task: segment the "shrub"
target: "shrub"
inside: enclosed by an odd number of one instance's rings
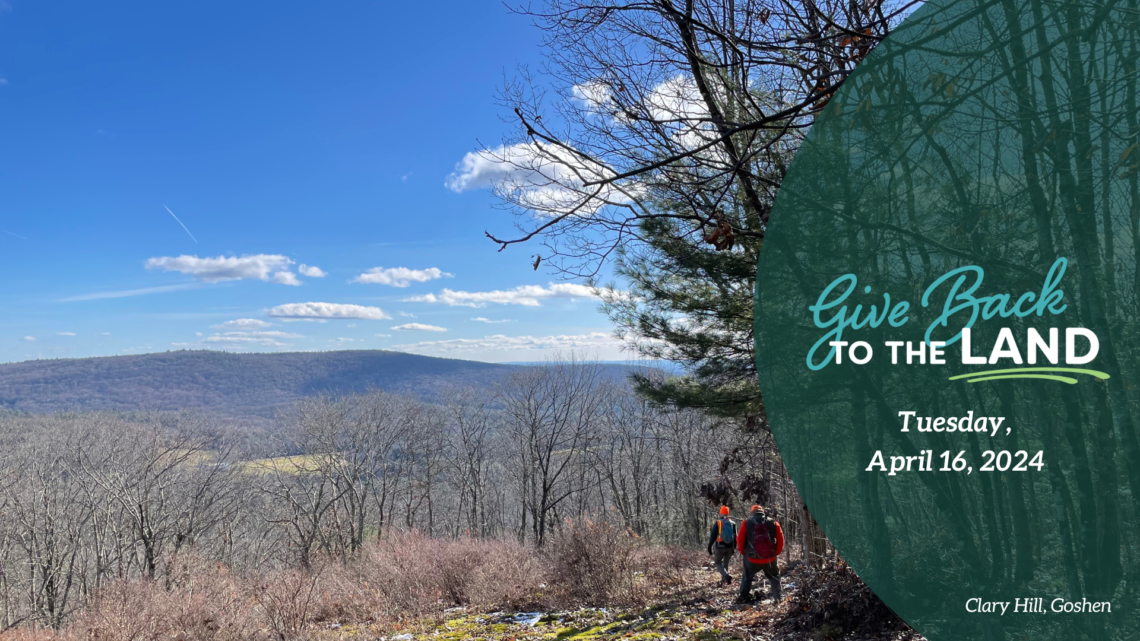
[[[438,543],[430,538],[417,532],[394,532],[382,539],[366,545],[354,566],[360,577],[374,586],[380,596],[385,617],[397,617],[403,615],[418,616],[438,609],[444,588],[438,573]]]
[[[347,564],[329,563],[321,568],[320,594],[311,616],[311,622],[372,622],[386,617],[390,609],[390,603],[385,590],[381,589],[385,582],[383,578],[363,576],[358,563]]]
[[[687,580],[684,570],[702,565],[705,554],[701,551],[674,547],[640,546],[634,552],[634,565],[643,571],[647,583],[658,586],[673,587],[683,585]]]
[[[223,565],[204,561],[192,555],[182,555],[172,561],[170,575],[166,583],[143,579],[116,581],[102,587],[68,630],[75,637],[105,641],[145,641],[176,638],[186,641],[237,641],[259,637],[258,623],[251,615],[245,584],[233,578]]]
[[[258,605],[263,622],[276,639],[290,639],[297,636],[306,629],[316,609],[317,587],[319,571],[308,572],[298,569],[270,574],[252,589],[251,596]]]
[[[423,615],[447,607],[473,604],[514,608],[537,604],[544,580],[543,568],[532,548],[499,541],[486,541],[467,538],[452,540],[433,539],[417,532],[393,532],[383,539],[366,545],[359,558],[345,571],[356,575],[355,581],[345,576],[338,580],[342,588],[338,598],[343,602],[352,600],[344,594],[343,587],[349,587],[386,617]],[[371,586],[365,595],[352,585]]]
[[[546,552],[550,565],[551,579],[557,587],[562,598],[569,604],[604,605],[637,602],[636,576],[638,568],[636,551],[641,547],[641,540],[631,531],[614,526],[604,521],[581,519],[576,521],[568,521],[565,527],[551,538],[546,547]]]
[[[473,604],[512,610],[540,608],[547,604],[549,595],[546,586],[546,569],[533,546],[499,541],[480,542],[481,562],[470,572],[468,590]]]
[[[473,573],[481,566],[492,561],[489,557],[494,548],[486,543],[467,538],[456,540],[431,540],[435,564],[434,573],[440,597],[447,603],[453,605],[469,605],[473,591],[470,586]]]
[[[504,541],[434,539],[417,532],[393,532],[381,539],[367,542],[358,555],[347,563],[317,558],[312,572],[297,569],[276,571],[244,578],[231,574],[224,565],[184,553],[170,562],[167,575],[156,581],[141,579],[116,581],[101,587],[65,630],[56,632],[33,630],[0,632],[0,641],[234,641],[281,641],[298,638],[327,623],[353,624],[378,623],[436,615],[449,607],[462,605],[509,610],[527,610],[632,604],[640,602],[653,587],[674,585],[684,568],[694,566],[696,557],[692,551],[647,546],[630,531],[604,522],[584,519],[570,523],[549,538],[545,549]]]

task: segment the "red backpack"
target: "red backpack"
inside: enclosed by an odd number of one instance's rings
[[[765,516],[759,519],[753,518],[748,520],[745,545],[745,554],[748,558],[765,559],[775,557],[777,553],[777,533],[775,521]]]

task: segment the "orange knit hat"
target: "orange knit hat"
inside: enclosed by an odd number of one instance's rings
[[[764,511],[762,507],[762,506],[758,505],[752,505],[751,508],[751,512],[754,512],[752,513],[758,512],[763,513]]]
[[[720,509],[720,514],[723,515],[728,515],[730,511],[728,507],[723,505]]]

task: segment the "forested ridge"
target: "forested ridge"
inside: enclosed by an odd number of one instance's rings
[[[216,351],[186,350],[161,353],[76,359],[35,360],[0,365],[0,408],[33,413],[86,410],[172,410],[195,409],[245,424],[269,426],[277,413],[302,397],[320,392],[349,392],[379,389],[409,394],[422,399],[431,399],[442,386],[476,380],[490,383],[515,370],[515,366],[430,357],[383,350],[241,354]]]

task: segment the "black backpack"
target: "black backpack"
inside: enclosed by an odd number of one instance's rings
[[[749,518],[746,534],[745,549],[745,555],[750,558],[762,559],[775,557],[777,553],[777,528],[774,520],[765,516]]]

